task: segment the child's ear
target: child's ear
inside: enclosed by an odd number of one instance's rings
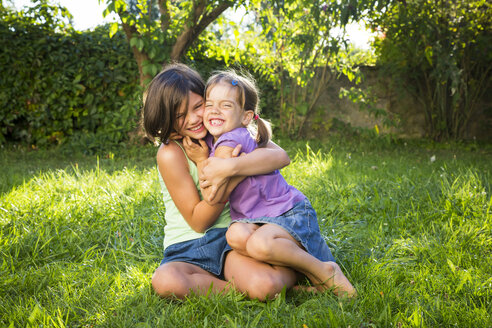
[[[250,110],[246,110],[243,116],[242,124],[245,126],[248,126],[253,118],[254,116],[254,111]]]

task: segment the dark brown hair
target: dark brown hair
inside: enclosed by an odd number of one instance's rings
[[[184,64],[175,63],[167,66],[151,81],[144,95],[143,118],[143,124],[147,137],[154,143],[162,142],[167,143],[171,133],[176,131],[176,117],[179,109],[184,105],[187,110],[190,91],[198,95],[203,96],[205,87],[204,82],[199,73]]]
[[[205,91],[205,97],[211,88],[220,83],[225,83],[237,91],[238,98],[237,100],[242,109],[246,111],[249,110],[253,111],[255,118],[252,122],[257,121],[256,141],[259,147],[265,147],[272,135],[270,123],[267,121],[262,119],[257,116],[260,112],[259,103],[260,100],[259,93],[254,80],[250,74],[243,72],[240,75],[231,70],[232,71],[223,71],[215,72],[215,74],[208,79]]]

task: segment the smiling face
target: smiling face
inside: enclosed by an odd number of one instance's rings
[[[244,111],[238,103],[238,99],[237,92],[235,88],[225,83],[219,83],[208,90],[208,92],[205,104],[204,121],[205,126],[215,140],[223,134],[239,127],[247,126],[252,116],[253,111]]]
[[[188,136],[194,139],[201,139],[205,137],[207,133],[204,126],[203,121],[204,104],[203,97],[197,94],[190,91],[188,100],[187,109],[186,107],[186,103],[183,103],[180,109],[176,114],[176,132],[183,137]]]

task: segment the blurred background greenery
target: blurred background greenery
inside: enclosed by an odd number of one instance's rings
[[[262,94],[263,115],[274,123],[275,133],[292,139],[319,138],[331,134],[354,135],[366,130],[398,137],[427,138],[438,141],[458,140],[491,141],[492,132],[491,80],[492,56],[492,5],[486,1],[368,0],[318,1],[296,0],[268,1],[189,1],[111,0],[101,1],[107,8],[104,14],[116,17],[114,22],[81,31],[74,29],[72,13],[54,1],[36,0],[29,6],[16,9],[11,1],[0,1],[0,123],[0,144],[19,143],[34,148],[60,145],[84,150],[91,153],[124,144],[142,142],[142,132],[138,125],[143,89],[168,61],[181,61],[193,66],[206,78],[212,70],[228,67],[247,70],[255,76]],[[374,36],[369,47],[360,48],[353,45],[345,32],[348,23],[366,25]]]

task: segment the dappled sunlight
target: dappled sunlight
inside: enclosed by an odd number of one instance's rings
[[[159,190],[155,168],[148,170],[135,170],[125,169],[109,173],[99,168],[89,171],[72,168],[42,173],[0,197],[2,240],[7,241],[0,248],[5,260],[1,268],[9,284],[4,286],[9,306],[16,311],[29,313],[29,323],[44,323],[49,326],[58,325],[63,322],[96,323],[104,322],[106,315],[112,315],[106,304],[116,304],[118,299],[126,293],[134,293],[140,281],[150,294],[150,277],[157,266],[162,254],[163,208],[158,194]],[[40,303],[32,304],[32,295],[36,295]],[[18,315],[19,320],[26,320],[26,316]]]
[[[488,193],[490,170],[477,158],[458,161],[441,151],[438,156],[429,156],[429,152],[401,152],[401,150],[373,152],[347,152],[334,150],[313,152],[308,148],[298,151],[290,167],[282,171],[288,181],[307,195],[317,212],[321,229],[336,259],[341,263],[363,298],[371,300],[378,312],[391,306],[391,313],[382,311],[379,315],[411,325],[420,320],[431,322],[451,322],[457,318],[454,308],[471,308],[466,314],[458,314],[461,322],[474,322],[481,326],[486,322],[487,310],[480,306],[490,297],[491,253],[485,250],[492,248],[491,225],[491,199]],[[378,163],[378,169],[371,168],[372,163]]]
[[[0,76],[0,255],[0,327],[419,327],[490,327],[492,286],[492,196],[491,93],[492,6],[486,0],[430,1],[237,1],[51,0],[33,1],[0,1]],[[191,130],[204,132],[201,127],[203,84],[195,73],[206,81],[213,70],[234,68],[254,78],[260,96],[261,118],[271,121],[277,144],[288,152],[291,163],[280,171],[287,182],[305,195],[315,209],[320,231],[340,268],[357,290],[357,298],[338,298],[331,291],[312,293],[316,286],[282,291],[264,303],[235,291],[219,294],[193,295],[182,300],[160,298],[152,289],[152,275],[162,259],[166,210],[159,182],[155,146],[148,141],[162,142],[184,119]],[[154,98],[148,88],[150,80],[165,82],[159,72],[172,61],[188,65],[193,83],[162,83]],[[173,196],[182,212],[192,212],[191,221],[221,210],[222,202],[211,208],[202,203],[191,211],[185,195]],[[165,171],[176,182],[186,172],[172,164],[173,171]],[[188,233],[167,228],[180,241]],[[171,188],[174,193],[193,187],[188,178],[183,188]],[[364,34],[365,43],[356,42],[355,34]],[[250,107],[244,97],[239,101],[247,111]],[[85,26],[78,19],[90,12]]]
[[[342,302],[329,293],[314,296],[309,293],[290,291],[267,303],[252,301],[240,294],[195,296],[183,301],[161,299],[152,291],[151,276],[161,260],[165,209],[162,201],[153,154],[145,150],[131,161],[122,153],[97,161],[97,157],[86,157],[63,169],[46,169],[21,183],[13,185],[0,196],[0,248],[5,260],[2,264],[4,304],[18,325],[34,324],[84,326],[136,326],[182,325],[183,321],[196,325],[211,322],[229,325],[236,323],[267,325],[290,324],[292,316],[309,327],[321,322],[335,325],[361,326],[370,320],[380,323],[400,322],[411,326],[415,320],[443,323],[456,321],[457,309],[468,309],[458,318],[461,323],[484,322],[488,314],[483,306],[490,295],[491,254],[487,251],[492,248],[488,155],[460,150],[458,160],[452,160],[458,151],[407,149],[391,146],[367,148],[362,151],[348,142],[328,150],[321,146],[307,148],[305,144],[295,149],[291,164],[281,171],[287,181],[305,194],[316,210],[321,231],[336,260],[360,294],[354,302]],[[22,162],[17,162],[16,172],[22,172]],[[313,315],[314,308],[327,309]],[[434,163],[429,160],[433,153],[437,154]],[[146,162],[139,161],[146,156],[151,158]]]

